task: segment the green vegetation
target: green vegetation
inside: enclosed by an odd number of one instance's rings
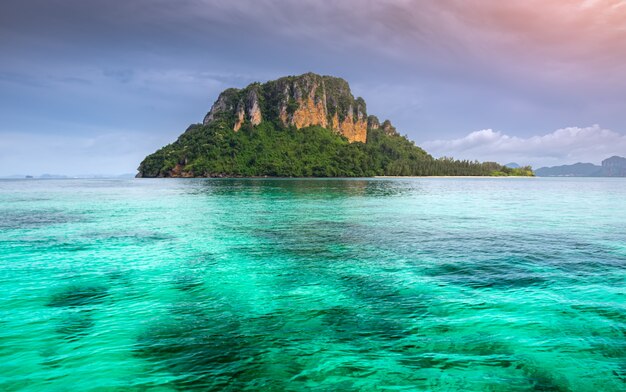
[[[349,143],[347,139],[331,130],[317,126],[300,129],[280,126],[266,120],[254,128],[248,122],[237,132],[232,132],[229,119],[223,118],[204,126],[200,124],[190,126],[178,140],[145,158],[138,169],[142,177],[194,176],[199,177],[232,176],[327,177],[355,177],[384,175],[391,176],[423,176],[446,175],[454,176],[523,175],[532,175],[531,168],[510,169],[496,163],[484,163],[454,160],[449,158],[435,159],[405,137],[396,134],[388,135],[381,129],[368,129],[367,143]]]
[[[534,176],[532,168],[528,166],[517,168],[510,168],[503,165],[500,169],[495,171],[490,174],[493,176]]]

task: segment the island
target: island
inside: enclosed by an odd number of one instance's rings
[[[201,123],[192,125],[174,142],[146,157],[139,166],[137,177],[361,177],[384,176],[533,176],[531,167],[512,168],[493,162],[483,162],[445,158],[436,159],[397,131],[389,120],[381,121],[374,115],[368,115],[364,98],[353,96],[349,84],[341,78],[307,73],[299,76],[288,76],[264,83],[253,83],[242,89],[230,88],[221,93]]]
[[[618,156],[613,156],[602,161],[600,166],[592,163],[581,163],[581,162],[569,165],[565,165],[549,167],[543,167],[536,170],[536,175],[540,177],[626,177],[626,158]]]

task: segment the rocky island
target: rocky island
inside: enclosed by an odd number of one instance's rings
[[[626,158],[618,156],[613,156],[602,161],[600,166],[592,163],[578,163],[570,165],[565,165],[549,167],[543,167],[536,170],[536,175],[542,177],[626,177]]]
[[[191,125],[177,140],[146,157],[139,166],[137,177],[246,177],[265,176],[288,177],[356,177],[379,176],[449,176],[533,175],[531,168],[510,168],[494,162],[461,161],[448,158],[435,159],[405,136],[401,136],[388,119],[381,123],[376,116],[368,115],[365,101],[360,97],[354,98],[348,83],[340,78],[307,73],[299,76],[290,76],[263,83],[254,83],[242,89],[231,88],[222,92],[200,124]]]

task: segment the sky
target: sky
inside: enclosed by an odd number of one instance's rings
[[[190,124],[200,122],[222,89],[308,72],[344,77],[350,84],[355,95],[365,98],[369,113],[392,121],[399,131],[437,157],[442,156],[545,166],[583,162],[597,163],[612,155],[626,155],[626,0],[432,0],[167,0],[110,2],[102,0],[2,0],[0,10],[0,175],[58,173],[73,175],[134,173],[144,156],[175,140]]]

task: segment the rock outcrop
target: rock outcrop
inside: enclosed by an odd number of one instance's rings
[[[391,124],[390,120],[385,120],[381,126],[383,131],[386,134],[390,136],[394,135],[398,135],[398,133],[395,127]]]
[[[367,127],[371,129],[375,129],[376,130],[380,128],[380,123],[378,117],[377,117],[373,115],[369,115],[367,119]]]
[[[603,176],[612,177],[626,177],[626,158],[618,156],[613,156],[602,161],[602,172]]]
[[[319,126],[332,129],[345,137],[351,142],[366,142],[367,137],[368,121],[365,101],[360,97],[355,99],[347,82],[339,78],[308,73],[303,75],[285,77],[264,84],[254,83],[243,89],[229,89],[222,92],[203,121],[204,126],[219,120],[225,121],[235,131],[239,131],[247,121],[253,126],[260,124],[264,119],[276,120],[284,126],[292,126],[298,129],[310,126]]]

